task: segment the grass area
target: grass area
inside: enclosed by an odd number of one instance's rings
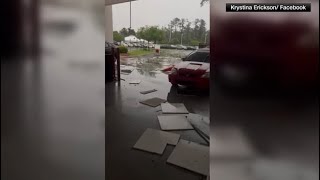
[[[133,50],[128,52],[129,57],[130,56],[134,56],[134,57],[138,56],[142,56],[146,55],[151,54],[153,53],[153,49],[148,50],[146,49],[136,49],[138,50]]]

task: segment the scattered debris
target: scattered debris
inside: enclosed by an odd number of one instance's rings
[[[129,74],[134,70],[130,69],[121,69],[121,71],[120,69],[121,73],[127,73]]]
[[[146,94],[151,93],[157,91],[156,89],[151,89],[153,90],[141,91],[139,92],[142,94]]]
[[[161,104],[162,112],[165,114],[187,114],[189,113],[187,109],[186,108],[183,103],[163,103]]]
[[[167,144],[172,145],[177,145],[178,141],[179,141],[180,135],[178,134],[162,131],[149,128],[148,128],[142,135],[136,143],[133,148],[150,152],[158,154],[162,154]]]
[[[191,124],[194,129],[198,134],[200,136],[206,141],[207,145],[211,144],[210,143],[210,137],[205,134],[199,129],[193,125]]]
[[[125,75],[130,75],[130,73],[121,72],[120,74]]]
[[[160,105],[162,103],[166,102],[166,100],[159,98],[155,97],[157,98],[153,98],[142,101],[139,102],[142,104],[144,104],[152,107],[156,107]]]
[[[134,67],[128,66],[126,66],[120,65],[121,70],[120,71],[121,74],[128,75],[132,73],[134,69]]]
[[[160,73],[160,71],[154,70],[152,71],[148,71],[151,73],[156,73],[154,74],[159,73]]]
[[[208,118],[207,118],[204,120],[203,121],[204,117],[203,116],[196,114],[191,113],[187,115],[187,118],[192,125],[198,129],[209,139],[210,135],[210,132],[209,123],[206,122]]]
[[[141,80],[134,80],[130,82],[128,83],[130,84],[140,84],[141,82]]]
[[[159,115],[158,118],[160,126],[162,130],[189,130],[194,129],[187,119],[186,116],[182,115]]]
[[[178,166],[187,169],[201,174],[207,176],[209,175],[209,164],[210,160],[209,155],[209,148],[208,146],[204,146],[196,143],[184,140],[181,139],[169,157],[167,161],[167,162]]]

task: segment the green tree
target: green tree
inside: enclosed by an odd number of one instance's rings
[[[124,37],[126,37],[130,35],[136,35],[136,33],[134,29],[126,28],[122,28],[119,33]]]
[[[191,25],[191,21],[190,23],[187,19],[186,21],[186,25],[184,31],[184,40],[185,44],[190,44],[191,38],[191,32],[192,30]]]
[[[124,36],[123,36],[117,31],[113,31],[113,37],[114,41],[120,42],[124,40]]]
[[[206,27],[206,23],[202,18],[199,22],[199,38],[200,42],[204,42],[205,37],[206,33],[206,29],[205,25]]]
[[[123,28],[118,32],[124,37],[128,36],[128,30],[125,28]]]
[[[191,40],[191,43],[189,43],[193,46],[198,46],[200,42],[196,40]]]
[[[147,40],[148,42],[150,41],[154,41],[156,43],[163,40],[165,32],[157,26],[146,26],[139,28],[139,29],[137,33],[138,38],[141,38]]]
[[[136,33],[134,29],[132,29],[128,28],[128,35],[136,35]]]

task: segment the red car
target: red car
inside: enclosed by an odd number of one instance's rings
[[[183,61],[173,66],[168,76],[169,80],[172,84],[173,85],[183,85],[195,87],[195,88],[203,90],[208,90],[210,85],[209,81],[210,75],[210,59],[209,57],[210,53],[210,49],[208,48],[204,48],[195,51],[191,53],[186,57],[181,59],[183,60]]]

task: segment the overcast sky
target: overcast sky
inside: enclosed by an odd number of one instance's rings
[[[167,26],[170,21],[176,17],[189,19],[187,20],[192,21],[197,18],[206,20],[206,27],[209,28],[209,17],[210,11],[208,3],[201,7],[200,4],[201,0],[138,0],[136,1],[132,1],[131,7],[132,11],[132,28],[136,30],[140,27],[147,25]],[[130,3],[124,3],[120,4],[112,5],[113,11],[113,28],[118,31],[124,27],[129,28],[130,24]]]

